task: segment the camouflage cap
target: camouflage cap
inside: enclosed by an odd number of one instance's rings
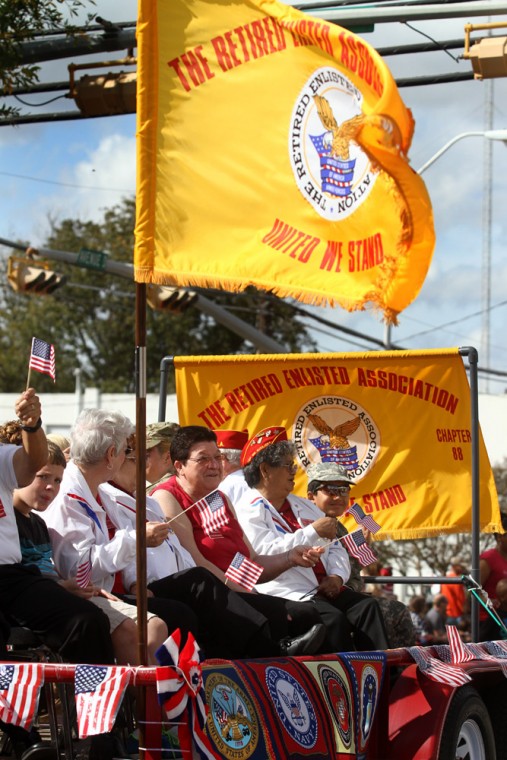
[[[170,442],[180,427],[179,423],[169,422],[161,422],[151,423],[146,426],[146,449],[152,448],[165,441]]]
[[[332,481],[341,481],[354,484],[354,480],[344,467],[334,462],[322,462],[309,465],[306,471],[309,483],[313,481],[331,482]]]

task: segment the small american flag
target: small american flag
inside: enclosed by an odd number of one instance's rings
[[[474,655],[466,649],[464,645],[458,630],[455,625],[446,625],[447,635],[449,643],[451,662],[455,664],[462,662],[470,661],[474,659]]]
[[[238,551],[225,572],[225,577],[237,583],[245,588],[249,591],[253,589],[264,568],[249,559]]]
[[[217,489],[200,500],[196,502],[193,506],[197,506],[200,513],[202,527],[207,536],[211,536],[214,533],[219,533],[221,528],[228,524],[229,518],[226,509],[226,503],[222,494]]]
[[[80,588],[86,588],[90,584],[92,575],[92,565],[90,555],[91,550],[86,552],[85,557],[79,562],[76,573],[76,582]]]
[[[355,557],[359,561],[362,566],[366,566],[377,561],[377,558],[367,543],[361,530],[357,530],[344,536],[342,539],[351,555]]]
[[[6,723],[16,725],[28,730],[31,725],[38,706],[39,696],[44,674],[44,665],[40,663],[26,663],[22,664],[0,664],[0,719]]]
[[[416,646],[407,648],[407,650],[417,663],[421,672],[434,681],[454,686],[458,686],[463,685],[471,681],[471,677],[467,673],[460,669],[452,666],[450,663],[444,662],[432,656],[428,648]]]
[[[361,506],[355,503],[347,510],[346,514],[352,515],[357,523],[363,526],[373,534],[379,531],[381,527],[374,519],[371,515],[366,515]]]
[[[108,666],[76,665],[75,672],[75,695],[79,734],[80,738],[108,732],[112,729],[120,704],[129,681],[130,668],[121,666]]]
[[[56,372],[55,357],[55,351],[54,346],[40,339],[33,337],[29,364],[29,368],[50,376],[55,381]]]

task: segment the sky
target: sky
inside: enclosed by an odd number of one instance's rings
[[[485,138],[476,136],[461,139],[444,153],[423,175],[432,201],[436,233],[436,246],[426,281],[414,302],[399,317],[399,325],[391,329],[391,343],[410,349],[473,346],[479,350],[479,364],[507,373],[507,256],[505,250],[507,235],[507,146],[500,141],[492,144],[491,225],[483,225],[483,207],[488,188],[484,178]],[[100,219],[104,210],[135,194],[135,115],[116,117],[0,127],[0,201],[2,208],[0,236],[40,246],[48,232],[50,223],[69,218]],[[486,103],[491,92],[493,129],[507,128],[507,78],[484,81],[472,81],[400,89],[405,103],[412,111],[416,125],[409,159],[416,170],[458,134],[486,129]],[[376,24],[374,32],[361,35],[374,47],[425,42],[427,35],[438,40],[462,39],[465,22],[483,23],[489,19],[481,18],[409,22],[412,28],[400,23]],[[394,77],[420,76],[427,73],[471,71],[470,62],[454,60],[444,51],[386,58]],[[385,340],[385,326],[374,311],[349,313],[341,309],[309,309],[337,324]],[[321,351],[355,351],[373,348],[364,341],[353,339],[329,328],[320,328],[310,319],[308,323]],[[113,22],[133,22],[137,14],[136,0],[96,0],[95,13]],[[480,360],[488,354],[484,347],[485,270],[484,242],[490,233],[489,255],[490,259],[489,363]],[[45,81],[62,81],[67,62],[46,63],[40,78]],[[507,392],[507,376],[480,380],[480,390],[494,394]],[[61,100],[39,107],[40,113],[73,107],[67,101]],[[51,98],[49,94],[22,96],[28,104],[43,103]],[[456,59],[463,50],[450,51]],[[507,22],[507,16],[493,19]]]

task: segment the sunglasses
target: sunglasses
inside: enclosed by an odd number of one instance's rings
[[[350,491],[350,486],[339,486],[328,484],[323,484],[317,488],[317,491],[321,491],[328,495],[333,496],[337,496],[344,497],[349,495]]]

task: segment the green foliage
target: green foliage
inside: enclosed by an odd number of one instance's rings
[[[38,82],[40,66],[30,64],[24,64],[22,50],[20,43],[32,40],[39,34],[49,31],[64,30],[69,36],[76,32],[69,19],[76,16],[79,10],[87,5],[95,5],[94,0],[1,0],[0,5],[0,90],[3,95],[8,95],[15,88],[27,87]],[[0,104],[0,118],[17,114],[20,109]]]
[[[0,355],[0,386],[3,392],[15,392],[24,388],[32,335],[55,344],[57,368],[57,385],[43,375],[37,376],[36,387],[41,392],[72,392],[75,386],[74,369],[82,367],[86,385],[99,388],[102,393],[134,392],[135,336],[135,283],[119,276],[50,261],[51,268],[68,276],[68,282],[48,297],[14,292],[3,277],[0,291],[3,307],[0,312],[0,339],[3,350]],[[147,342],[147,383],[149,392],[158,392],[160,379],[160,362],[163,356],[248,353],[254,349],[239,336],[235,335],[193,306],[181,315],[147,309],[146,318]],[[133,260],[135,206],[133,200],[126,200],[106,211],[100,224],[67,219],[56,225],[42,248],[78,253],[82,248],[109,252],[112,259],[127,262]],[[288,305],[250,289],[245,295],[219,294],[223,307],[241,306],[237,317],[270,331],[270,336],[295,351],[315,347],[304,326],[294,318]]]

